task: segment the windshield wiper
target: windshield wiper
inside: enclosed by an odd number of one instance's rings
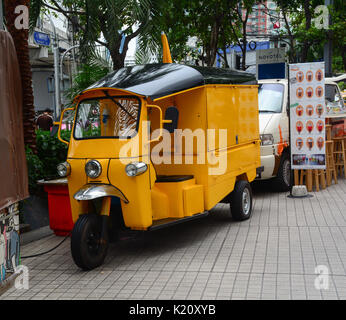
[[[275,111],[271,110],[259,110],[260,114],[261,112],[266,113],[277,113]]]
[[[135,117],[130,114],[119,102],[115,101],[115,99],[109,95],[107,91],[104,91],[104,93],[108,99],[109,98],[111,100],[117,105],[135,121],[137,121]]]

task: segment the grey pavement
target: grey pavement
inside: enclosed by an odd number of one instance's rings
[[[46,255],[22,261],[29,269],[29,290],[10,289],[0,299],[68,299],[202,299],[346,299],[346,179],[339,178],[339,183],[319,192],[312,192],[313,198],[297,199],[287,198],[287,193],[276,193],[261,186],[255,188],[254,212],[250,220],[243,222],[236,222],[229,218],[229,206],[225,204],[218,204],[206,218],[126,239],[111,245],[104,265],[92,271],[84,272],[76,267],[71,256],[69,238],[56,250]],[[22,246],[22,255],[26,256],[47,250],[58,244],[63,238],[52,235]]]

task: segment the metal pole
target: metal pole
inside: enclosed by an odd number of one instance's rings
[[[0,30],[4,30],[3,17],[3,7],[2,0],[0,0]]]
[[[65,51],[62,56],[60,60],[60,78],[62,82],[63,80],[63,62],[66,55],[68,53],[72,50],[79,47],[79,45],[74,45],[76,46],[73,46]]]
[[[288,95],[287,99],[288,103],[286,107],[287,109],[288,118],[289,126],[289,145],[290,145],[289,149],[290,165],[291,163],[290,174],[290,194],[291,198],[293,196],[292,192],[294,184],[294,170],[292,170],[293,161],[292,157],[291,140],[291,123],[290,104],[291,104],[290,97],[290,72],[289,63],[287,63],[287,81],[288,87],[287,85],[288,91]]]
[[[330,30],[328,30],[328,39],[324,46],[324,51],[325,71],[325,76],[327,77],[331,77],[332,75],[332,42],[331,37]],[[333,4],[333,0],[325,0],[325,4],[326,6],[331,5]],[[331,16],[329,13],[329,25],[331,25]]]
[[[57,119],[61,112],[60,107],[61,102],[60,97],[60,87],[59,66],[59,50],[58,39],[56,31],[56,28],[50,16],[47,15],[50,21],[51,25],[53,29],[53,42],[52,47],[53,45],[54,63],[54,69],[55,89],[55,119]]]

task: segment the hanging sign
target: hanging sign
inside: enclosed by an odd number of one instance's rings
[[[38,45],[46,46],[50,46],[51,40],[49,35],[44,33],[35,31],[33,35],[34,42]]]
[[[292,169],[326,169],[325,140],[325,103],[324,62],[312,63],[289,64],[290,105],[290,133],[291,159]]]
[[[286,79],[286,69],[287,69],[285,61],[285,48],[273,48],[271,49],[256,50],[256,58],[257,78],[258,80],[267,79]]]

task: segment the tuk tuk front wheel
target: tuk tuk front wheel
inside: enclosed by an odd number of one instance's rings
[[[253,199],[252,190],[250,185],[247,181],[241,180],[236,182],[234,189],[231,194],[230,198],[230,202],[231,214],[234,220],[238,221],[242,221],[250,218],[252,213]]]
[[[103,264],[105,258],[107,253],[108,245],[108,236],[107,227],[104,227],[105,219],[109,217],[99,216],[95,214],[86,214],[80,216],[75,225],[72,232],[71,243],[71,252],[74,261],[77,266],[84,270],[91,270]]]

